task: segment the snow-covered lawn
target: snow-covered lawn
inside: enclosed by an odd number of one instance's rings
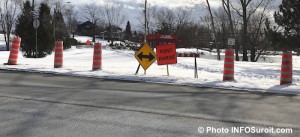
[[[235,81],[227,82],[222,82],[223,72],[223,61],[219,61],[210,59],[197,58],[199,79],[194,78],[194,58],[178,58],[178,64],[169,66],[170,72],[170,76],[167,76],[166,66],[158,66],[156,62],[148,69],[146,76],[141,68],[138,75],[134,75],[138,65],[138,63],[135,58],[133,51],[114,50],[108,49],[110,48],[103,49],[103,68],[99,71],[91,71],[92,68],[93,48],[82,48],[78,49],[73,47],[64,52],[64,67],[59,69],[54,69],[54,54],[50,55],[45,58],[37,59],[23,58],[20,52],[18,63],[18,65],[2,65],[8,61],[9,52],[5,51],[0,51],[0,69],[18,70],[27,71],[47,73],[55,73],[60,74],[93,77],[115,79],[139,81],[147,82],[172,84],[181,85],[186,85],[204,87],[208,87],[254,91],[283,93],[300,94],[300,58],[294,55],[294,83],[290,85],[279,86],[280,78],[280,70],[281,64],[280,62],[274,63],[261,63],[239,62],[235,62]]]
[[[91,40],[94,38],[87,36],[75,36],[75,39],[80,43],[86,43],[87,40],[93,41]],[[99,41],[102,39],[97,38],[94,40]]]
[[[0,51],[5,51],[6,49],[6,45],[5,41],[0,40]]]
[[[0,51],[5,51],[6,49],[6,44],[4,36],[4,34],[0,33]],[[15,35],[13,34],[11,34],[10,37],[10,41],[12,41],[12,39],[13,39]],[[11,42],[10,45],[11,47]]]

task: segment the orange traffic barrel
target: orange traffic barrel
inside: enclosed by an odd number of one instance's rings
[[[93,63],[93,69],[91,70],[101,70],[102,68],[102,47],[101,43],[97,42],[96,44],[95,42],[94,48]]]
[[[280,85],[289,84],[293,83],[292,82],[293,69],[292,64],[293,64],[292,61],[292,52],[290,51],[283,51],[282,58],[281,74]]]
[[[55,50],[54,63],[54,68],[62,68],[63,66],[63,41],[56,41],[55,44],[55,48],[54,52]]]
[[[12,46],[10,50],[10,54],[9,56],[8,63],[6,64],[11,65],[17,65],[18,56],[20,47],[21,39],[19,36],[17,36],[13,39],[12,44]]]
[[[223,81],[230,80],[234,80],[234,50],[231,48],[227,48],[225,52],[224,66],[223,77]]]

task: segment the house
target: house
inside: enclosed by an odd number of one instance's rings
[[[110,31],[106,31],[100,32],[100,38],[102,39],[109,40],[113,39],[114,40],[123,41],[125,37],[125,34],[121,31],[118,30],[117,32],[112,32],[112,35],[110,35]]]
[[[94,24],[92,22],[88,21],[85,22],[81,24],[77,25],[77,29],[76,33],[77,35],[88,36],[93,36],[93,32]]]
[[[123,41],[125,37],[125,35],[121,28],[117,26],[113,26],[112,28],[112,32],[109,26],[104,28],[106,29],[105,30],[101,32],[100,31],[100,36],[102,39],[109,40],[113,39],[114,40]]]
[[[114,27],[116,26],[111,27],[113,28],[112,34],[110,34],[110,27],[103,28],[105,27],[101,26],[96,26],[95,30],[95,34],[97,38],[105,39],[107,40],[111,40],[111,39],[120,41],[124,40],[125,35],[120,27]],[[83,23],[78,25],[76,35],[87,36],[93,36],[93,34],[94,24],[92,22],[88,21],[87,21]]]

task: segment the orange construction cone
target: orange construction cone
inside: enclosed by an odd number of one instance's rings
[[[234,80],[234,50],[231,48],[227,48],[225,52],[224,66],[223,77],[223,81],[232,80]]]
[[[62,68],[63,66],[63,41],[59,41],[59,40],[55,42],[55,51],[54,64],[54,68]]]
[[[19,36],[16,36],[12,42],[12,46],[10,50],[10,54],[9,56],[8,63],[6,64],[11,65],[17,65],[18,55],[20,47],[21,39]]]
[[[101,70],[102,68],[102,47],[101,43],[97,43],[99,42],[95,43],[94,48],[93,63],[93,69],[91,70]]]
[[[293,70],[292,63],[293,65],[292,60],[292,52],[290,51],[283,51],[282,58],[281,74],[280,85],[289,84],[293,83],[292,82],[292,76]]]

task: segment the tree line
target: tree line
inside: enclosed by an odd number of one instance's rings
[[[160,7],[148,4],[147,13],[147,22],[146,29],[149,34],[158,33],[156,34],[177,35],[179,47],[188,47],[212,49],[217,49],[218,53],[220,48],[227,48],[227,38],[235,38],[236,42],[234,47],[236,54],[236,60],[249,61],[255,62],[266,50],[299,50],[300,46],[296,44],[299,42],[300,6],[300,0],[283,0],[279,7],[271,0],[214,0],[215,3],[220,3],[218,7],[212,7],[210,1],[190,0],[194,7],[184,7],[172,8]],[[110,35],[119,30],[124,23],[128,15],[122,5],[108,2],[103,5],[98,5],[95,3],[86,4],[80,7],[79,13],[74,10],[74,6],[70,4],[66,4],[62,1],[55,2],[47,0],[43,0],[40,5],[32,5],[29,1],[23,2],[23,0],[2,0],[0,3],[0,24],[8,44],[10,35],[15,25],[15,33],[23,38],[22,49],[27,57],[34,57],[36,53],[40,57],[51,54],[55,39],[60,39],[67,40],[66,43],[72,43],[71,34],[75,34],[79,19],[89,21],[94,25],[91,33],[95,42],[95,35],[99,35],[99,31],[106,31]],[[38,7],[39,17],[41,21],[41,25],[38,31],[39,35],[38,39],[42,41],[44,47],[40,46],[38,53],[34,52],[34,35],[32,23],[32,11],[34,6]],[[132,30],[136,30],[141,34],[145,23],[143,9],[140,13],[136,20],[139,25],[133,28],[128,20],[124,31],[126,40],[134,41],[133,36]],[[111,45],[115,41],[111,38]],[[55,9],[52,13],[53,4]],[[274,14],[274,9],[278,9]],[[242,53],[242,57],[238,56]]]
[[[249,61],[256,62],[263,53],[268,50],[276,51],[277,50],[299,50],[300,46],[296,44],[299,40],[298,36],[300,21],[299,23],[300,1],[298,0],[283,0],[279,7],[280,8],[274,14],[273,10],[278,8],[278,5],[272,0],[214,0],[222,6],[216,7],[211,7],[210,1],[206,0],[207,1],[191,0],[192,4],[197,5],[193,10],[189,7],[171,8],[163,8],[155,6],[149,6],[147,18],[148,18],[147,27],[148,33],[155,33],[175,35],[184,43],[177,44],[184,47],[207,48],[214,49],[216,48],[219,53],[219,48],[227,48],[227,38],[235,38],[236,42],[234,47],[236,55],[236,60]],[[200,15],[199,19],[195,19],[196,16],[191,14],[192,12],[198,14],[206,12],[205,14]],[[144,21],[140,19],[140,27],[143,27]],[[195,9],[199,9],[202,7],[200,11],[192,11]],[[143,17],[143,12],[141,12],[139,18]]]

